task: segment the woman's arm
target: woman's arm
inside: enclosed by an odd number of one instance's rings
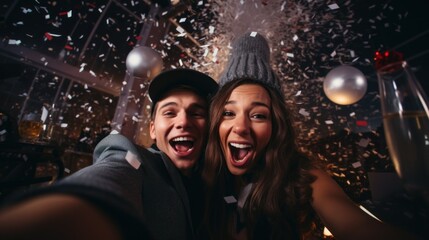
[[[62,194],[47,194],[39,197],[33,198],[3,210],[0,213],[0,239],[66,239],[64,240],[73,239],[106,239],[110,240],[122,239],[118,229],[113,223],[108,216],[91,204],[74,196]]]
[[[357,239],[378,239],[417,239],[417,238],[381,222],[372,217],[363,211],[350,199],[336,182],[325,172],[321,170],[312,170],[312,174],[318,178],[312,183],[313,193],[313,207],[325,225],[332,233],[336,239],[344,239],[348,240]]]

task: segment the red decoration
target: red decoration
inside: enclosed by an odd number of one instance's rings
[[[383,52],[377,51],[376,50],[374,58],[375,64],[376,71],[377,70],[379,70],[384,67],[390,64],[403,61],[403,54],[399,52],[395,51],[391,50],[393,51],[386,51],[382,53]]]
[[[53,37],[50,33],[46,32],[44,35],[47,40],[52,40],[53,38]]]
[[[362,127],[367,127],[368,126],[368,122],[365,120],[356,120],[356,125]]]

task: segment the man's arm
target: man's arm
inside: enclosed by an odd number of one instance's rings
[[[118,201],[124,202],[121,205],[123,211],[131,212],[142,215],[141,197],[141,193],[143,177],[142,163],[140,158],[142,151],[149,152],[144,149],[137,150],[136,146],[130,142],[127,138],[119,134],[111,134],[104,138],[96,147],[94,151],[94,161],[93,165],[84,168],[59,182],[57,185],[66,187],[72,191],[76,191],[77,194],[82,194],[86,197],[117,205]],[[105,194],[111,197],[106,198]]]
[[[106,215],[95,207],[82,199],[69,195],[53,194],[49,194],[30,199],[0,212],[0,239],[63,239],[67,240],[78,239],[106,239],[111,240],[122,239],[118,229]]]
[[[109,135],[98,144],[94,152],[95,161],[93,165],[87,167],[73,174],[46,188],[37,189],[33,192],[16,197],[10,200],[7,207],[1,213],[1,228],[2,234],[12,234],[14,240],[20,233],[22,237],[40,233],[33,238],[43,240],[44,236],[62,239],[62,234],[69,235],[75,233],[81,233],[85,230],[84,236],[94,236],[100,233],[98,226],[102,229],[116,224],[116,229],[112,228],[111,238],[116,238],[116,231],[120,229],[122,234],[143,234],[143,229],[141,223],[142,208],[141,203],[142,171],[138,152],[133,144],[121,135]],[[92,223],[86,219],[95,220]],[[93,227],[93,231],[86,230]],[[130,220],[125,223],[124,219]],[[80,236],[74,239],[80,239]]]

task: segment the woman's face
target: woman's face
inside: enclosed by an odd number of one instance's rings
[[[220,123],[219,132],[222,149],[225,157],[227,166],[230,172],[235,175],[242,175],[250,171],[263,154],[271,136],[272,129],[271,99],[267,91],[261,86],[257,84],[243,84],[234,89],[231,94],[224,107],[223,116]]]

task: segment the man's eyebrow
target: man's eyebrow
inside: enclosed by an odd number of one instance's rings
[[[199,108],[205,110],[207,110],[207,106],[204,104],[205,105],[197,103],[192,103],[190,106],[190,108]]]
[[[207,110],[207,106],[204,104],[197,103],[193,103],[188,107],[191,108],[197,108],[205,110]],[[178,104],[177,103],[172,101],[173,102],[167,102],[159,106],[159,109],[165,108],[169,106],[178,106]]]
[[[177,106],[177,103],[175,102],[167,102],[159,106],[159,110],[160,109],[170,106]]]

